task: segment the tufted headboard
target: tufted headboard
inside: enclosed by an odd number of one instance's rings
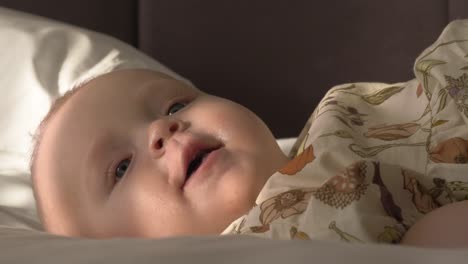
[[[455,19],[468,18],[468,0],[352,0],[348,1],[336,0],[319,1],[301,0],[294,1],[264,0],[237,1],[231,0],[210,0],[198,1],[176,0],[67,0],[0,0],[0,5],[48,17],[112,35],[142,50],[190,80],[202,90],[237,101],[254,111],[270,126],[276,137],[286,137],[297,136],[306,120],[326,91],[336,84],[361,81],[394,82],[406,81],[413,78],[413,62],[420,52],[434,41],[448,22]]]

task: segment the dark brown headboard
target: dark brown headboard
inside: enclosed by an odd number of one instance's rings
[[[56,19],[112,35],[139,48],[190,80],[201,89],[236,101],[250,108],[266,121],[277,137],[297,136],[305,121],[325,92],[331,87],[340,83],[364,81],[393,82],[405,81],[413,78],[412,68],[414,60],[420,52],[434,41],[448,22],[458,18],[468,18],[468,1],[464,0],[330,0],[320,1],[300,0],[294,1],[272,0],[207,0],[201,1],[175,0],[0,0],[0,5]]]

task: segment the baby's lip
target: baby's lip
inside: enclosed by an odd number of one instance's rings
[[[182,179],[181,183],[180,188],[183,188],[188,177],[187,172],[190,164],[196,157],[201,151],[205,151],[210,152],[219,148],[222,147],[222,144],[218,142],[209,142],[196,139],[192,139],[187,142],[182,148],[181,158],[182,162],[181,167],[182,165]]]

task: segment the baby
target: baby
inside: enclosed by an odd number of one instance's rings
[[[121,236],[148,237],[163,237],[192,234],[219,234],[234,220],[247,212],[254,204],[257,195],[269,177],[288,161],[265,124],[254,114],[244,107],[231,101],[210,95],[161,73],[142,69],[116,71],[102,75],[73,90],[57,100],[38,130],[38,139],[31,168],[35,195],[41,220],[45,229],[55,234],[101,238]]]
[[[219,234],[232,222],[249,211],[255,205],[255,199],[271,175],[292,162],[283,154],[270,130],[257,116],[244,107],[231,101],[210,95],[161,73],[142,69],[116,71],[102,75],[69,92],[57,100],[38,130],[39,141],[36,146],[32,162],[32,171],[35,195],[41,220],[46,230],[59,235],[101,238],[120,237],[140,237],[159,238],[173,236]],[[466,242],[457,237],[445,237],[438,233],[436,238],[428,236],[426,231],[440,228],[439,222],[448,219],[459,219],[457,226],[444,228],[457,231],[468,217],[462,213],[468,206],[461,202],[435,211],[424,218],[410,230],[402,243],[417,245],[432,245],[425,242],[442,239],[443,245],[459,245]]]

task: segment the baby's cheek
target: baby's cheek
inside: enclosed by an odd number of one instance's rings
[[[226,181],[224,187],[226,196],[225,198],[227,203],[231,202],[230,204],[230,208],[233,213],[239,216],[248,212],[255,204],[256,199],[266,181],[266,178],[258,168],[255,168],[256,163],[248,165],[251,167],[247,170],[239,170],[239,174],[231,176],[231,181]]]

